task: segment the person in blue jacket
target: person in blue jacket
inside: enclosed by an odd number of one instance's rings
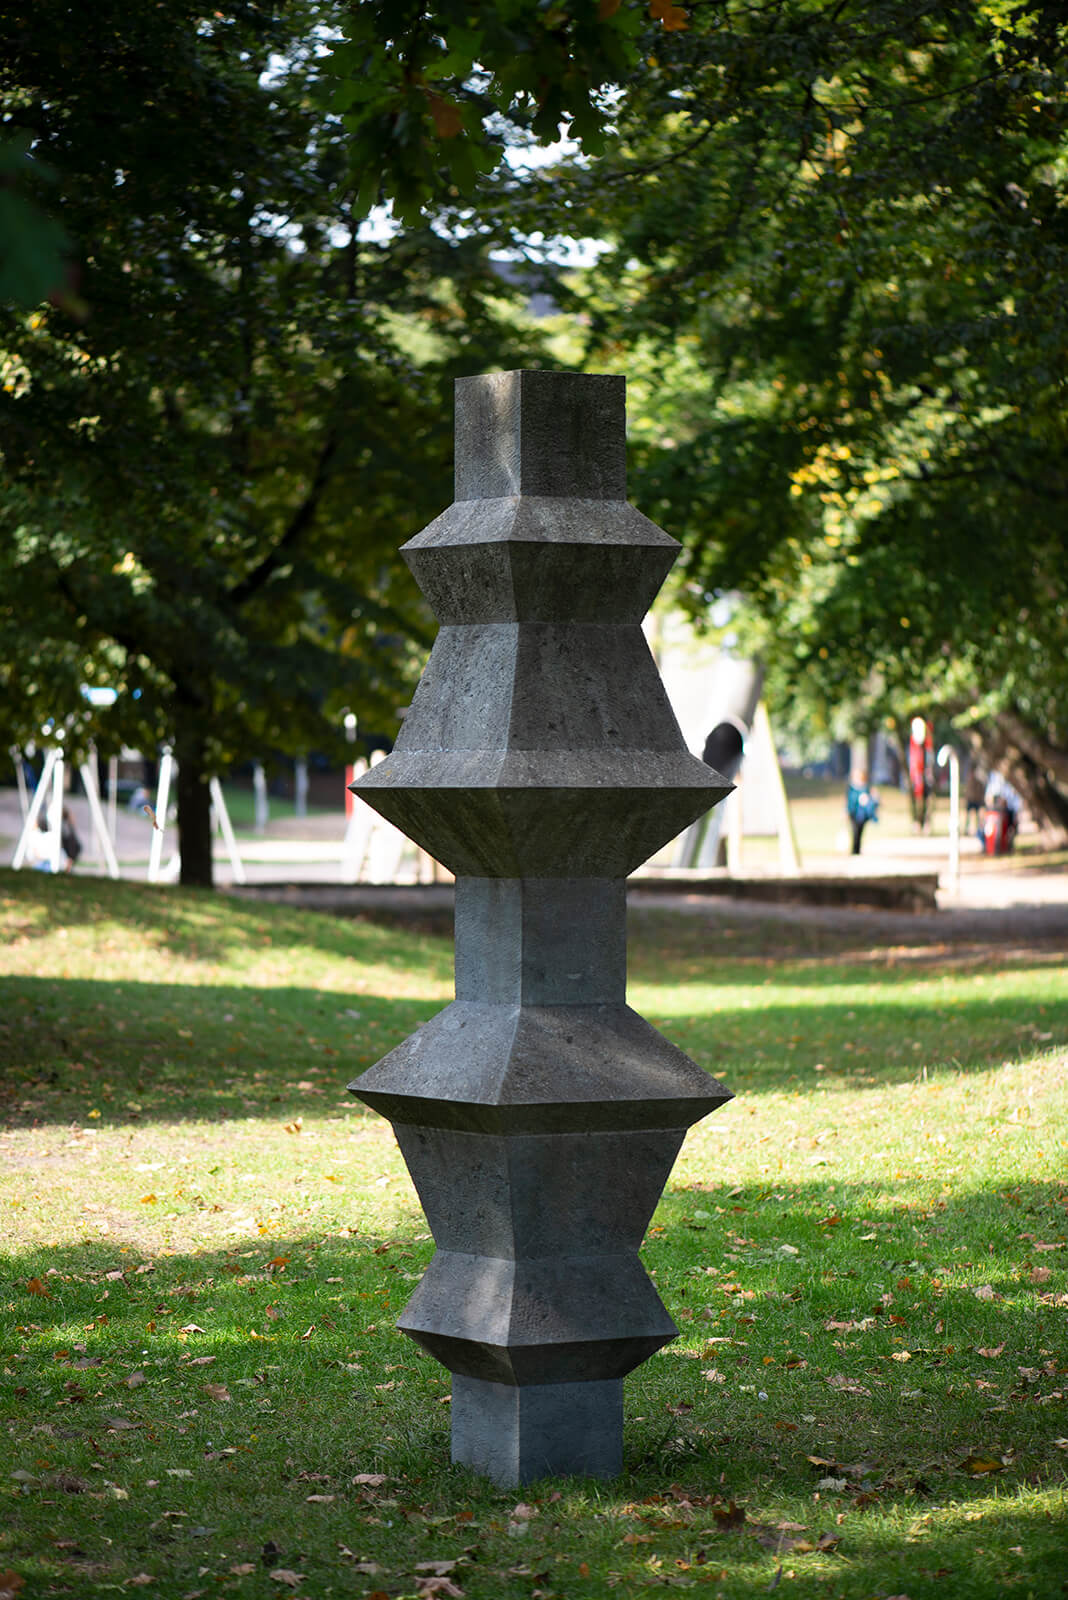
[[[865,825],[870,821],[878,820],[878,798],[868,786],[866,773],[861,769],[854,769],[847,792],[847,811],[852,827],[852,855],[860,855],[862,837]]]

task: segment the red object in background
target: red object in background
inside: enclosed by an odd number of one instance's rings
[[[355,803],[355,796],[350,792],[349,785],[355,781],[356,774],[354,765],[350,764],[345,767],[344,785],[345,803],[345,815],[347,820],[352,814]]]
[[[908,766],[911,792],[918,797],[929,792],[932,786],[933,762],[933,731],[930,725],[920,718],[913,718],[908,754]]]
[[[982,834],[984,853],[992,856],[1007,853],[1012,849],[1016,830],[1014,816],[1008,808],[1003,806],[986,807],[982,815]]]

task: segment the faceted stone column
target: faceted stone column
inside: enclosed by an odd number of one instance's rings
[[[678,1333],[641,1264],[637,1250],[688,1127],[731,1096],[626,1005],[625,876],[730,790],[729,783],[687,752],[640,626],[679,546],[625,501],[625,380],[531,370],[458,380],[456,399],[456,502],[402,550],[442,625],[394,752],[351,787],[456,874],[456,1000],[349,1087],[392,1122],[438,1248],[398,1325],[453,1372],[452,1458],[511,1486],[548,1474],[614,1475],[622,1466],[622,1377]]]

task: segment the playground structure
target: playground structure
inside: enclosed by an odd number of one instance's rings
[[[47,852],[33,864],[57,873],[62,868],[62,824],[67,784],[67,768],[72,765],[80,777],[88,805],[93,836],[91,851],[101,856],[108,875],[115,880],[122,876],[116,847],[117,833],[118,757],[109,758],[107,808],[102,803],[96,773],[96,758],[91,746],[88,759],[74,764],[66,759],[61,741],[46,746],[42,770],[31,795],[26,779],[25,752],[15,745],[9,751],[16,773],[22,825],[10,865],[17,871],[25,865],[43,816],[47,823],[46,838]],[[152,821],[147,877],[149,883],[176,881],[180,872],[180,853],[176,848],[164,865],[163,851],[171,789],[177,765],[171,749],[165,746],[160,759],[154,806],[146,802],[142,808]],[[219,779],[215,775],[209,785],[215,829],[222,833],[236,884],[244,884],[247,879]]]

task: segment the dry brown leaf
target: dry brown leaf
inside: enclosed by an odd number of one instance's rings
[[[746,1512],[732,1500],[725,1506],[712,1506],[712,1515],[718,1527],[725,1529],[729,1529],[742,1526],[746,1521]]]
[[[213,1355],[205,1355],[192,1358],[185,1364],[189,1366],[201,1366],[214,1363],[217,1358]]]
[[[198,1325],[192,1322],[181,1327],[179,1331],[184,1334],[199,1333],[204,1333],[205,1329]]]
[[[447,1600],[463,1600],[464,1591],[456,1585],[447,1577],[430,1577],[419,1581],[418,1593],[421,1600],[433,1600],[433,1597],[442,1596]]]
[[[983,1285],[973,1289],[974,1298],[985,1301],[991,1301],[995,1299],[995,1292],[991,1285]]]
[[[139,1387],[147,1381],[144,1373],[140,1371],[136,1371],[128,1375],[124,1380],[126,1386],[132,1389]]]
[[[361,1485],[371,1487],[380,1487],[388,1481],[387,1475],[376,1473],[359,1473],[352,1479],[353,1485]]]
[[[277,1568],[270,1571],[268,1575],[271,1580],[280,1583],[296,1588],[303,1580],[305,1575],[288,1569]]]
[[[156,1581],[151,1574],[144,1573],[139,1573],[125,1580],[127,1586],[146,1586]]]
[[[27,1292],[33,1295],[43,1297],[50,1297],[50,1292],[43,1280],[38,1277],[32,1277],[25,1285]]]
[[[229,1570],[230,1574],[236,1576],[244,1576],[249,1575],[256,1570],[255,1564],[251,1562],[244,1562],[232,1566]]]
[[[1031,1283],[1036,1285],[1048,1282],[1052,1275],[1051,1269],[1044,1266],[1038,1266],[1031,1269],[1028,1274],[1028,1279]]]
[[[413,1570],[418,1573],[423,1572],[438,1576],[447,1576],[458,1564],[459,1557],[448,1560],[433,1560],[416,1562]]]
[[[230,1392],[225,1384],[217,1383],[209,1383],[204,1385],[204,1392],[212,1399],[219,1402],[230,1402],[232,1398]]]
[[[992,1359],[1001,1355],[1005,1348],[1005,1343],[1003,1342],[996,1347],[978,1348],[977,1353],[981,1356]]]
[[[322,1503],[326,1504],[333,1503],[337,1497],[333,1494],[311,1494],[306,1497],[306,1503]]]

